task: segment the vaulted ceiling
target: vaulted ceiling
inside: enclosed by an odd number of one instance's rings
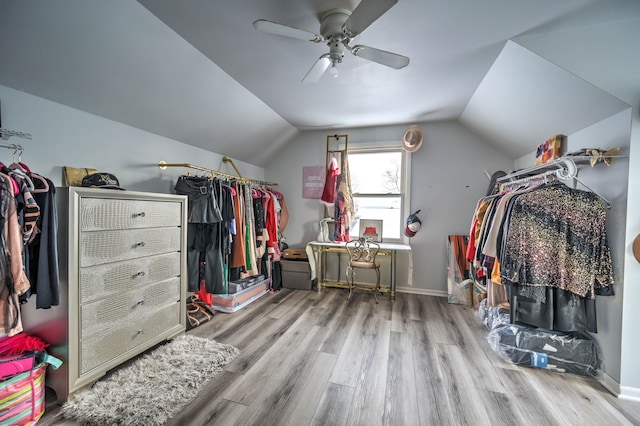
[[[489,92],[514,90],[508,81],[524,69],[513,63],[513,56],[500,56],[506,67],[492,78],[507,88],[500,89],[486,76],[509,41],[523,35],[591,25],[600,20],[620,19],[631,8],[638,13],[631,0],[551,0],[525,1],[503,0],[401,0],[356,38],[356,42],[410,57],[409,66],[396,70],[346,53],[337,78],[324,75],[315,85],[300,82],[315,61],[329,49],[326,45],[258,32],[251,23],[261,18],[318,33],[320,15],[332,8],[354,9],[360,2],[355,0],[236,0],[232,1],[188,0],[90,1],[82,0],[0,0],[0,84],[253,164],[263,165],[298,132],[310,129],[333,129],[458,119],[504,147],[514,158],[535,146],[529,140],[520,145],[498,129],[508,129],[506,109],[484,95],[470,102],[480,87]]]

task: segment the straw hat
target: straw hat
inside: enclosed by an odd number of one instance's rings
[[[640,262],[640,233],[635,239],[632,246],[635,259],[639,262]]]
[[[407,128],[403,133],[401,142],[404,150],[408,152],[413,152],[417,151],[420,147],[423,141],[423,133],[422,128],[416,125],[412,125]]]

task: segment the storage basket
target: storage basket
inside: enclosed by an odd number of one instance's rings
[[[0,425],[31,425],[36,424],[45,411],[45,374],[48,363],[42,362],[30,370],[15,375],[8,378],[0,383]]]
[[[62,363],[59,359],[45,352],[37,351],[12,358],[2,359],[2,367],[0,371],[4,375],[0,379],[0,426],[11,425],[32,425],[36,424],[45,411],[45,375],[48,364],[55,369],[59,368]]]

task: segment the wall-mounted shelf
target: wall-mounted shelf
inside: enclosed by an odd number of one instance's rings
[[[18,137],[24,139],[30,140],[32,139],[32,135],[28,133],[17,131],[12,130],[4,128],[0,128],[0,139],[7,140],[11,137]]]

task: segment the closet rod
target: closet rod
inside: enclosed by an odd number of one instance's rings
[[[256,183],[261,185],[272,186],[277,186],[277,183],[248,178],[240,177],[222,172],[212,169],[187,163],[167,163],[161,159],[158,163],[158,167],[162,170],[164,170],[168,167],[181,167],[193,169],[213,174],[225,178],[239,180],[248,183]]]
[[[4,128],[0,128],[0,139],[7,140],[11,137],[13,136],[18,137],[24,139],[30,140],[32,139],[32,135],[28,133],[21,132],[8,129]]]
[[[551,170],[539,174],[525,177],[507,182],[499,183],[500,189],[502,191],[509,191],[522,185],[522,184],[539,183],[547,183],[551,180],[555,180],[558,178],[557,174],[557,170]]]
[[[22,145],[17,144],[13,144],[9,145],[0,144],[0,147],[3,148],[12,149],[16,151],[24,152],[24,147],[23,149]]]
[[[577,166],[573,160],[566,158],[562,158],[543,164],[522,169],[506,175],[497,179],[497,183],[503,183],[514,180],[543,173],[549,171],[561,170],[570,175],[572,170],[577,170]]]
[[[611,202],[607,199],[593,190],[578,178],[578,168],[573,158],[564,157],[545,164],[524,169],[507,175],[497,179],[497,183],[501,185],[507,185],[511,186],[529,181],[537,176],[542,176],[551,174],[555,174],[558,179],[565,180],[573,179],[602,200],[608,209],[611,208]],[[520,179],[514,179],[519,176],[523,176]]]

